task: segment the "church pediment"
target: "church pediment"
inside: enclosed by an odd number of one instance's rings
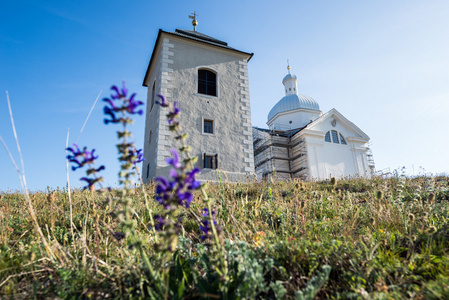
[[[336,130],[340,132],[343,132],[345,136],[354,141],[363,142],[369,142],[369,136],[363,132],[360,128],[350,121],[334,108],[328,112],[324,114],[320,117],[308,125],[304,130],[316,132],[322,132],[323,134],[330,130]]]

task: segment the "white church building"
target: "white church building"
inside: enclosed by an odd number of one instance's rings
[[[374,168],[367,145],[369,137],[334,108],[323,115],[317,102],[311,98],[298,93],[297,76],[289,73],[283,80],[286,95],[270,110],[266,129],[252,127],[249,91],[248,64],[253,54],[230,47],[227,43],[195,31],[197,21],[193,20],[194,30],[159,31],[142,85],[148,88],[147,99],[142,176],[144,183],[149,183],[157,176],[168,176],[170,168],[165,161],[171,156],[170,149],[179,147],[168,127],[166,117],[167,109],[155,104],[158,94],[163,94],[169,102],[177,101],[181,112],[179,119],[182,131],[188,134],[187,144],[191,146],[191,154],[199,158],[195,167],[202,169],[199,180],[217,181],[219,175],[232,182],[247,180],[248,176],[256,173],[264,177],[270,177],[274,175],[278,178],[326,179],[330,177],[357,176],[370,177]]]
[[[298,80],[296,75],[290,73],[290,66],[287,73],[282,82],[285,90],[285,96],[275,104],[268,114],[267,123],[268,129],[253,127],[253,136],[255,171],[263,177],[292,178],[300,178],[306,180],[328,179],[332,177],[340,178],[345,177],[363,177],[370,178],[375,170],[371,152],[368,146],[369,138],[366,134],[334,108],[323,115],[317,102],[310,97],[298,93]]]

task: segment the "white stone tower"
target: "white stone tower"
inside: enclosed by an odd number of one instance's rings
[[[199,180],[218,181],[218,171],[230,181],[246,181],[247,174],[254,173],[254,165],[247,63],[253,55],[230,47],[226,43],[195,31],[177,29],[173,32],[159,31],[148,68],[142,85],[148,87],[144,147],[144,161],[142,171],[142,179],[146,184],[158,176],[167,176],[169,171],[166,160],[171,155],[169,149],[176,147],[174,139],[168,128],[165,109],[156,104],[158,94],[164,95],[169,102],[177,101],[180,109],[181,130],[189,135],[187,142],[192,148],[191,154],[198,157],[197,167],[202,170]]]

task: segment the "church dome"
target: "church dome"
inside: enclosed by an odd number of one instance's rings
[[[308,109],[315,110],[319,111],[320,109],[318,104],[315,100],[310,97],[304,95],[298,94],[290,94],[282,98],[271,110],[268,115],[268,121],[274,117],[278,113],[289,111],[297,109]]]

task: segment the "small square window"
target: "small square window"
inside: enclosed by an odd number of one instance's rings
[[[210,169],[217,169],[218,163],[218,154],[212,155],[207,155],[205,152],[203,155],[203,168]]]
[[[214,122],[213,120],[205,119],[204,120],[203,124],[204,122],[203,131],[204,133],[213,134],[214,132],[213,122]]]

